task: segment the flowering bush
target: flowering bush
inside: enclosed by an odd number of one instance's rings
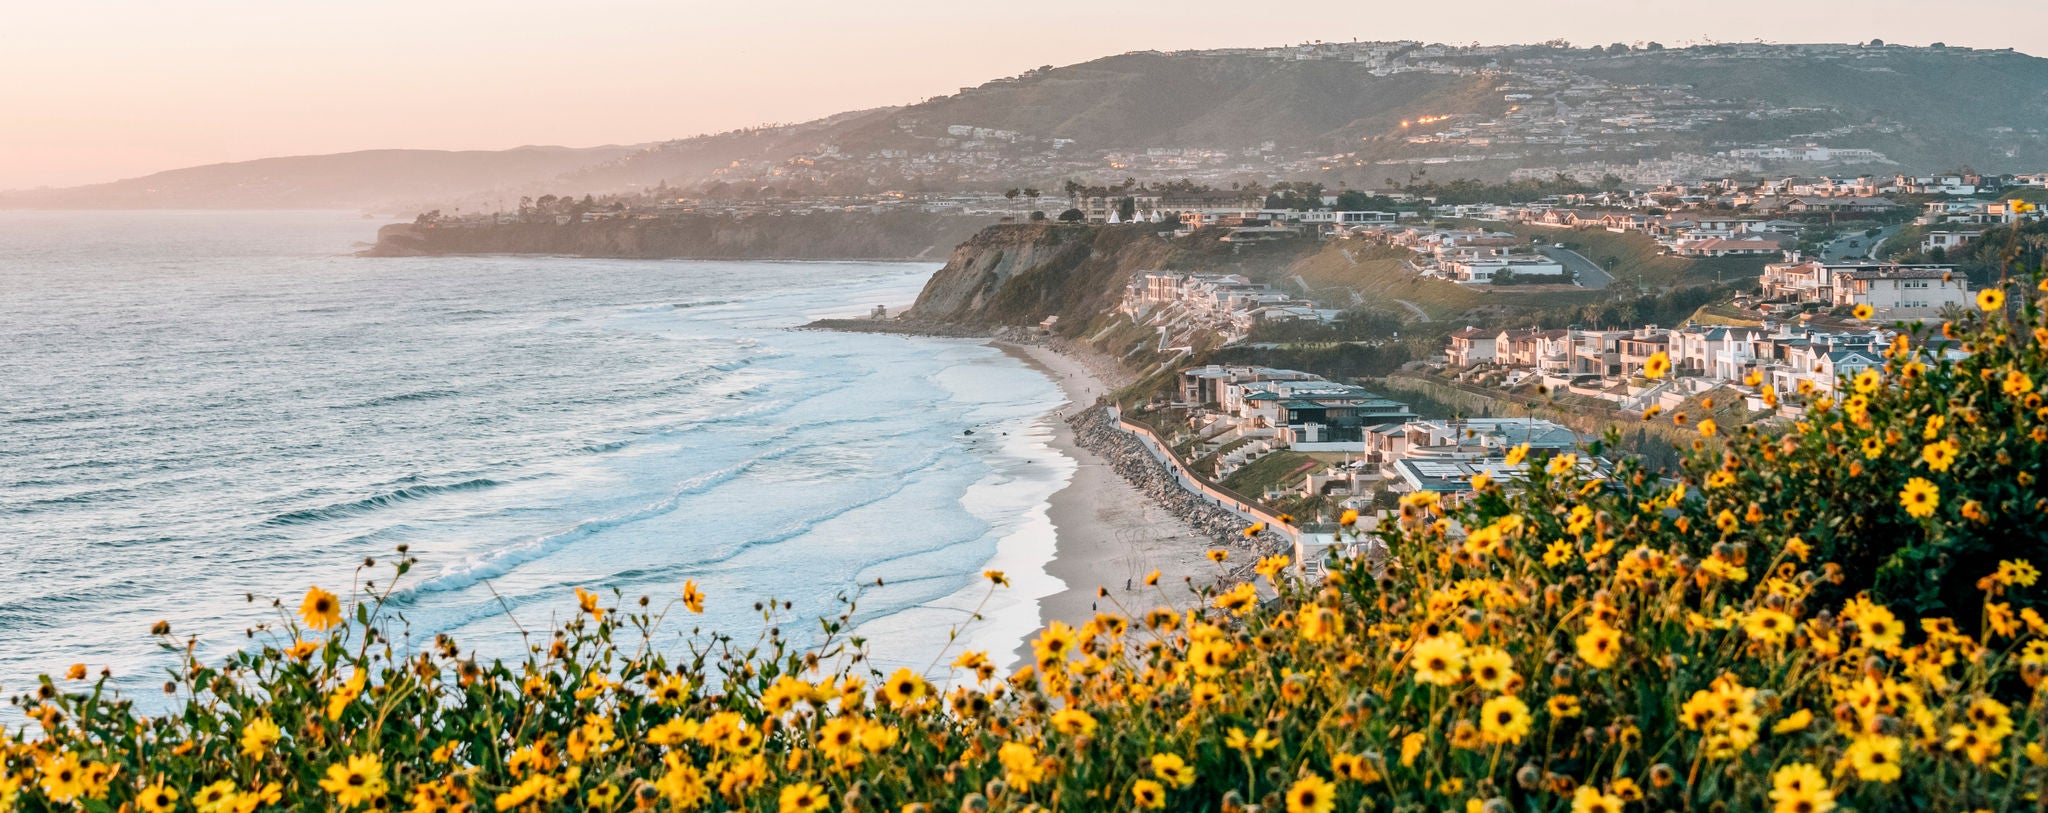
[[[843,616],[822,620],[825,645],[800,651],[772,632],[748,644],[713,634],[676,653],[649,645],[671,611],[701,611],[707,598],[692,583],[664,602],[577,591],[580,613],[522,662],[478,662],[445,637],[419,653],[395,645],[381,599],[311,590],[271,643],[208,665],[159,624],[164,643],[189,654],[166,688],[183,696],[175,713],[144,717],[77,666],[18,701],[34,723],[0,745],[0,810],[585,809],[937,811],[1153,809],[1325,813],[1339,809],[1511,811],[1738,810],[2039,810],[2048,776],[2048,624],[2033,606],[2042,546],[2043,382],[2048,380],[2048,324],[2036,304],[2000,301],[1945,330],[1972,353],[1962,361],[1932,358],[1918,333],[1892,346],[1887,363],[1833,397],[1810,396],[1804,417],[1779,435],[1703,427],[1680,478],[1659,477],[1626,460],[1607,478],[1588,480],[1570,457],[1517,461],[1523,472],[1459,505],[1415,494],[1375,533],[1392,557],[1338,558],[1326,583],[1300,583],[1277,556],[1254,568],[1276,600],[1242,584],[1102,614],[1078,628],[1055,622],[1034,637],[1032,662],[1004,676],[986,653],[959,654],[950,688],[910,671],[870,672]]]

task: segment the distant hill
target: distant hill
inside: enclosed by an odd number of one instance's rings
[[[326,155],[283,157],[185,168],[109,183],[61,189],[0,193],[0,207],[71,208],[187,208],[191,209],[402,208],[506,189],[515,204],[521,187],[612,162],[644,151],[644,146],[606,146],[593,148],[525,147],[499,151],[375,150]]]
[[[756,128],[640,146],[575,149],[533,147],[497,152],[376,151],[194,167],[111,184],[0,195],[0,206],[271,207],[335,206],[386,210],[492,206],[525,195],[637,192],[661,186],[725,196],[851,194],[896,190],[998,189],[1021,184],[1053,189],[1064,179],[1191,178],[1208,181],[1295,179],[1368,187],[1407,176],[1498,178],[1516,170],[1599,172],[1643,166],[1642,177],[1934,171],[1969,166],[1988,173],[2048,170],[2048,60],[2006,50],[1855,45],[1726,44],[1683,48],[1575,48],[1558,45],[1459,47],[1413,43],[1322,43],[1299,46],[1172,53],[1138,52],[1026,72],[916,104],[850,112],[801,124]],[[1756,158],[1756,149],[1809,145],[1856,153],[1840,163]]]

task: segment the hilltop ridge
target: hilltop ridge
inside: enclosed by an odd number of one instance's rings
[[[1221,181],[1284,176],[1362,188],[1412,176],[1493,178],[1560,172],[1635,176],[1796,174],[1845,168],[1934,171],[1969,165],[1984,171],[2029,171],[2048,163],[2048,60],[2006,50],[1837,44],[1570,47],[1559,43],[1466,47],[1404,42],[1351,43],[1173,52],[1141,51],[1030,71],[910,105],[853,111],[804,123],[744,129],[647,145],[587,149],[532,148],[495,152],[373,151],[195,167],[96,186],[0,194],[0,207],[346,207],[408,212],[459,206],[500,208],[520,195],[638,192],[659,188],[690,196],[843,194],[887,190],[980,189],[1130,175]]]

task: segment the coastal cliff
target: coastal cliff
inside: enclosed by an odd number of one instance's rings
[[[935,258],[988,224],[984,218],[911,212],[829,212],[738,217],[712,214],[691,214],[646,218],[619,218],[560,223],[551,219],[498,222],[405,223],[383,226],[373,247],[363,252],[364,257],[396,257],[489,254],[532,254],[631,259],[737,259],[902,260]]]
[[[913,322],[992,327],[1035,325],[1049,316],[1060,316],[1058,332],[1071,335],[1099,316],[1113,309],[1129,277],[1140,271],[1161,268],[1177,250],[1147,225],[1111,226],[1037,223],[990,226],[957,246],[945,266],[933,275],[907,315]]]

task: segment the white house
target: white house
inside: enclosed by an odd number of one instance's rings
[[[1972,301],[1967,279],[1946,267],[1894,267],[1850,271],[1838,276],[1833,301],[1838,305],[1869,305],[1875,310],[1874,319],[1922,319],[1936,317],[1945,305],[1966,306]]]

